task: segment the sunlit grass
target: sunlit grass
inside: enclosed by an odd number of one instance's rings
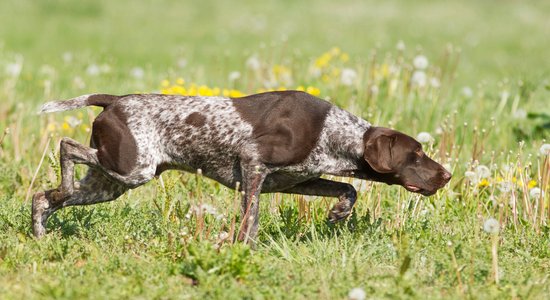
[[[215,58],[171,47],[173,54],[155,53],[148,47],[128,51],[128,57],[122,57],[120,49],[110,54],[40,44],[56,59],[40,60],[34,50],[14,51],[8,43],[0,52],[0,283],[0,298],[302,298],[339,299],[347,297],[388,298],[546,298],[550,293],[550,180],[548,82],[541,72],[545,56],[535,51],[524,62],[516,57],[513,46],[506,52],[493,52],[501,42],[471,46],[484,29],[461,40],[452,32],[446,41],[431,28],[423,27],[438,38],[413,42],[412,24],[405,18],[393,31],[391,39],[382,39],[378,45],[368,39],[347,46],[343,41],[353,39],[347,31],[340,34],[348,38],[329,43],[322,37],[332,30],[319,23],[319,32],[304,40],[303,51],[290,51],[288,45],[299,45],[295,38],[271,37],[274,43],[263,45],[230,42],[231,55],[217,48]],[[49,234],[40,242],[31,238],[29,192],[58,186],[59,180],[58,143],[64,135],[89,144],[91,123],[101,109],[89,108],[65,113],[40,116],[36,114],[42,102],[96,92],[120,94],[147,92],[187,95],[237,97],[265,91],[299,89],[336,104],[377,125],[395,128],[421,140],[425,151],[454,174],[450,184],[429,199],[407,192],[402,188],[346,178],[332,178],[354,184],[360,193],[353,215],[344,223],[333,225],[326,222],[327,212],[336,199],[275,194],[262,196],[259,244],[255,250],[232,241],[239,228],[239,194],[197,174],[168,172],[143,187],[128,192],[115,202],[87,207],[67,208],[55,214],[48,223]],[[485,21],[508,40],[541,41],[539,47],[547,42],[540,26],[528,37],[498,25],[501,19],[488,14]],[[316,12],[327,10],[338,16],[348,10],[351,24],[367,12],[351,3],[334,3],[310,9]],[[89,9],[67,8],[77,14],[101,15],[101,5],[89,4]],[[524,7],[513,13],[532,17],[533,23],[544,24],[532,8]],[[455,8],[465,16],[462,24],[480,22],[467,8]],[[492,63],[507,52],[504,76]],[[438,13],[433,18],[449,17],[446,9],[434,4],[427,10]],[[392,14],[392,1],[380,7],[380,21]],[[410,7],[411,15],[419,17],[418,24],[430,23],[416,7]],[[493,8],[498,11],[518,7],[510,3]],[[202,39],[186,32],[199,49]],[[525,63],[534,73],[517,72]],[[138,51],[149,53],[150,61],[139,58]],[[88,25],[78,23],[74,26],[85,32]],[[262,22],[254,19],[246,32]],[[76,176],[83,176],[86,167],[79,167]],[[126,41],[135,42],[136,36],[130,33]],[[239,20],[227,26],[242,26]]]

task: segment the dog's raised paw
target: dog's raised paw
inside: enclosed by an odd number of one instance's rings
[[[330,210],[328,218],[329,222],[334,223],[341,221],[348,217],[351,213],[351,207],[348,201],[341,201],[334,205],[332,209]]]

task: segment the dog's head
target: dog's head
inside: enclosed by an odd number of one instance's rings
[[[411,137],[400,132],[386,128],[380,127],[371,127],[364,133],[364,159],[373,172],[367,172],[369,178],[376,181],[384,182],[388,184],[399,184],[409,191],[419,193],[427,196],[432,195],[445,185],[451,179],[451,174],[442,166],[430,158],[423,152],[421,144]]]

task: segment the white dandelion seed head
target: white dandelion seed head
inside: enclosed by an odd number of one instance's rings
[[[68,124],[71,128],[74,128],[82,124],[82,120],[79,119],[73,116],[68,116],[66,120]]]
[[[539,152],[542,156],[550,156],[550,144],[546,143],[544,144],[540,147]]]
[[[527,112],[523,109],[517,109],[513,114],[513,118],[518,119],[525,119],[527,116]]]
[[[12,77],[18,77],[22,69],[22,64],[16,62],[14,63],[8,63],[6,66],[5,70],[7,74],[8,75]]]
[[[412,76],[411,79],[412,84],[419,87],[423,87],[426,86],[427,82],[427,77],[425,72],[421,71],[415,71]]]
[[[229,237],[229,233],[225,232],[226,231],[221,231],[218,236],[219,241],[220,240],[224,240],[228,238]]]
[[[477,181],[477,176],[475,172],[471,171],[466,171],[464,174],[465,177],[472,181]]]
[[[507,91],[502,91],[500,95],[502,99],[507,99],[509,97],[510,93]]]
[[[508,181],[503,181],[499,183],[498,188],[501,192],[506,193],[510,192],[513,188],[513,183]]]
[[[131,69],[130,74],[133,78],[138,79],[142,79],[144,76],[144,70],[140,67],[135,67]]]
[[[486,166],[484,165],[480,165],[476,167],[475,171],[479,178],[486,178],[490,177],[491,173],[490,169]]]
[[[233,82],[237,80],[241,77],[241,73],[237,71],[233,71],[229,73],[228,78],[230,82]]]
[[[396,49],[400,51],[404,51],[406,48],[406,47],[405,43],[401,40],[400,39],[396,45]]]
[[[500,225],[499,221],[493,218],[488,218],[484,223],[483,227],[484,231],[490,234],[498,234],[500,230]]]
[[[431,77],[433,78],[430,78],[430,85],[434,88],[439,88],[441,84],[440,83],[439,79],[435,77]]]
[[[463,96],[467,98],[471,98],[473,95],[473,91],[470,87],[466,86],[467,87],[463,87],[461,92]]]
[[[187,59],[183,58],[181,58],[177,60],[177,66],[181,69],[185,68],[186,67],[188,62],[187,63]]]
[[[417,136],[417,138],[418,142],[423,143],[428,143],[432,141],[433,141],[433,137],[427,132],[420,132]]]
[[[423,55],[418,55],[414,58],[413,63],[414,67],[419,70],[423,70],[427,68],[429,63],[428,64],[428,59]]]
[[[366,297],[366,293],[362,288],[356,287],[358,288],[354,288],[348,292],[348,299],[351,300],[364,300]]]
[[[357,77],[357,74],[355,70],[349,68],[345,68],[342,70],[341,77],[341,82],[343,85],[350,86],[354,83]]]
[[[73,58],[73,54],[70,52],[65,52],[62,54],[62,58],[65,63],[69,63],[72,62]]]
[[[73,78],[73,86],[78,89],[84,89],[86,86],[85,82],[83,80],[80,76],[77,76]]]
[[[96,76],[100,74],[101,71],[99,66],[95,64],[91,64],[87,66],[86,72],[87,74],[92,76]]]
[[[545,195],[544,194],[540,188],[536,187],[532,188],[531,188],[529,192],[530,197],[536,199],[541,197],[541,195]]]
[[[253,55],[246,60],[246,67],[252,70],[256,71],[260,69],[261,65],[260,61],[256,55]]]
[[[377,95],[379,93],[379,89],[377,85],[373,85],[370,87],[370,91],[372,95]]]

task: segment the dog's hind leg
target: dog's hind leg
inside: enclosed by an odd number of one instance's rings
[[[32,223],[34,235],[39,238],[46,233],[46,225],[48,217],[55,211],[64,207],[76,205],[87,205],[114,200],[129,189],[125,185],[110,178],[98,170],[90,168],[85,178],[79,181],[77,186],[73,188],[72,193],[61,200],[56,197],[57,190],[51,190],[37,193],[33,196],[32,209]]]
[[[241,165],[243,182],[243,190],[244,192],[241,205],[241,224],[238,237],[238,240],[247,243],[254,244],[257,235],[259,222],[259,198],[262,186],[268,172],[266,167],[262,164],[258,163],[259,164],[250,163],[246,164],[242,163]]]
[[[340,201],[333,206],[329,213],[329,221],[333,223],[344,219],[350,214],[356,200],[357,196],[356,190],[352,185],[344,183],[332,181],[320,178],[316,178],[299,184],[291,188],[281,191],[283,193],[297,194],[317,196],[338,197]]]

